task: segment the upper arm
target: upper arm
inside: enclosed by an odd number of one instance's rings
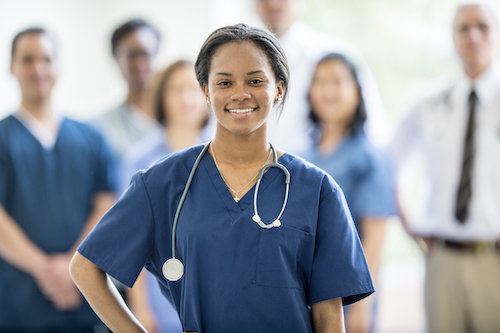
[[[417,105],[408,111],[400,123],[393,137],[389,146],[389,150],[391,161],[396,169],[400,169],[402,165],[409,155],[410,155],[418,148],[420,136],[420,115],[420,105]]]
[[[116,162],[108,146],[102,137],[99,135],[97,138],[98,142],[97,159],[95,174],[95,190],[98,192],[115,192],[117,189],[117,169]]]
[[[126,285],[131,287],[151,254],[155,243],[155,231],[153,211],[140,172],[134,176],[132,184],[113,207],[108,211],[82,243],[78,249],[81,254],[93,262],[103,270]]]
[[[313,326],[314,333],[338,333],[345,332],[344,318],[343,313],[342,298],[335,298],[324,301],[312,304],[311,307],[311,314]]]
[[[8,185],[8,177],[7,173],[8,171],[6,153],[3,147],[1,141],[0,144],[0,185],[1,183],[0,190],[0,205],[5,204],[5,202],[7,198],[8,188],[7,183]]]
[[[345,304],[355,302],[371,294],[374,290],[371,278],[358,235],[353,222],[345,199],[340,188],[336,186],[331,178],[327,177],[323,186],[324,190],[319,205],[314,258],[309,289],[309,302],[314,303],[338,297],[342,297]]]
[[[355,214],[357,218],[364,218],[368,217],[379,218],[385,218],[397,214],[395,182],[390,164],[389,159],[383,152],[375,149],[367,154],[365,173],[356,180],[357,185],[355,189],[355,195],[351,195],[350,199],[354,200],[351,206],[357,210]]]

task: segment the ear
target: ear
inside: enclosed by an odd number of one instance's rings
[[[10,73],[13,75],[15,75],[14,71],[14,67],[13,60],[11,60],[10,65]]]
[[[277,86],[276,88],[276,92],[274,101],[275,103],[279,102],[283,99],[285,91],[285,86],[283,81],[280,81]]]
[[[210,104],[210,98],[208,86],[205,83],[203,86],[203,93],[205,97],[207,104],[211,105]]]

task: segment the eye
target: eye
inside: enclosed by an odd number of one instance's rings
[[[228,86],[230,84],[229,81],[219,81],[217,84],[217,85],[222,86]]]
[[[22,58],[22,62],[27,64],[32,63],[34,59],[33,58],[32,56],[26,56]]]
[[[262,83],[264,81],[260,79],[254,79],[250,81],[250,84],[254,84],[253,85]]]
[[[489,29],[488,25],[487,25],[483,23],[482,23],[480,24],[479,25],[479,29],[484,32],[487,32]]]

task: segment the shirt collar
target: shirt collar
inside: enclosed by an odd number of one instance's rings
[[[463,73],[458,83],[458,88],[466,100],[467,99],[471,90],[475,91],[479,102],[484,106],[490,104],[498,94],[498,92],[500,89],[500,65],[498,62],[494,62],[474,81],[473,81]]]

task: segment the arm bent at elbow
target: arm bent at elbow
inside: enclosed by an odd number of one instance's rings
[[[83,256],[78,252],[76,252],[70,264],[70,273],[73,280],[95,312],[101,319],[112,331],[117,333],[122,332],[147,332],[132,314],[125,304],[123,300],[114,286],[103,271],[92,262]]]

